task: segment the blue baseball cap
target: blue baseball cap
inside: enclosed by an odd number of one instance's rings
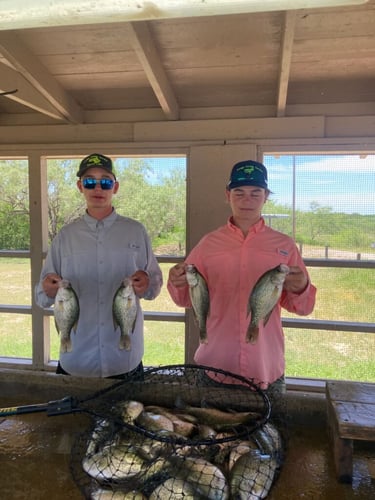
[[[256,161],[250,160],[246,160],[235,164],[231,172],[230,179],[227,185],[227,189],[230,190],[237,187],[244,186],[257,186],[268,190],[268,183],[267,170],[265,166],[261,163]]]

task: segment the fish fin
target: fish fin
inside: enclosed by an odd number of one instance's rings
[[[263,324],[265,327],[272,313],[274,308],[265,316],[265,318],[263,320]]]
[[[253,325],[250,323],[247,330],[246,337],[246,342],[249,343],[254,344],[257,342],[259,334],[259,329],[258,325]]]
[[[131,330],[131,333],[134,333],[134,331],[136,323],[137,316],[136,316],[133,322]]]

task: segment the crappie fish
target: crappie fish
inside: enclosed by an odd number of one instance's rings
[[[147,497],[140,492],[135,490],[131,491],[127,491],[115,490],[102,488],[98,488],[90,494],[90,500],[147,500]]]
[[[180,398],[177,398],[176,403],[177,406],[183,407],[185,413],[188,413],[195,417],[199,422],[201,424],[207,425],[216,430],[220,430],[225,428],[243,424],[251,423],[255,419],[259,418],[259,414],[252,412],[232,412],[220,410],[221,409],[211,408],[196,407],[185,405]]]
[[[149,497],[149,500],[177,500],[181,499],[190,500],[196,500],[202,497],[197,497],[194,487],[187,481],[180,479],[173,478],[169,478],[162,483],[156,487]]]
[[[223,472],[216,466],[210,462],[202,458],[194,456],[188,457],[180,457],[173,455],[168,458],[173,467],[173,473],[175,478],[188,481],[193,487],[197,499],[214,500],[228,500],[229,496],[229,486]]]
[[[115,481],[122,480],[132,477],[141,472],[148,457],[145,453],[142,457],[142,450],[131,445],[121,445],[114,444],[105,447],[96,453],[90,456],[85,456],[82,461],[83,470],[92,477],[100,482],[105,482],[109,480]]]
[[[250,294],[248,302],[248,314],[252,313],[246,336],[246,341],[250,343],[254,343],[257,341],[259,333],[259,324],[262,319],[264,325],[266,325],[273,310],[281,296],[283,286],[286,276],[289,272],[289,267],[283,263],[267,271],[259,278]]]
[[[144,410],[158,414],[163,415],[171,421],[173,425],[173,431],[177,434],[182,436],[187,437],[191,436],[196,429],[197,428],[195,424],[178,416],[172,412],[167,410],[167,409],[162,407],[152,405],[154,406],[147,406]]]
[[[209,313],[209,294],[207,285],[205,280],[194,265],[188,264],[186,267],[186,276],[189,287],[189,293],[194,313],[200,332],[200,343],[207,343],[206,321]]]
[[[276,427],[269,422],[267,422],[261,427],[256,429],[252,434],[252,438],[257,445],[260,450],[265,454],[273,454],[280,455],[283,449],[282,437],[280,433]]]
[[[54,316],[56,329],[60,336],[60,352],[64,353],[72,351],[71,334],[72,329],[75,333],[79,317],[79,303],[76,294],[68,280],[63,279],[58,282],[58,290],[55,298],[54,307]]]
[[[136,418],[144,411],[144,406],[141,402],[132,400],[128,400],[118,404],[118,409],[120,410],[122,418],[123,418],[124,422],[129,423],[133,423]]]
[[[164,450],[160,450],[161,454],[149,462],[145,470],[142,475],[142,479],[143,483],[154,483],[159,482],[170,477],[172,472],[171,465],[169,461],[168,452],[166,447]]]
[[[240,456],[234,464],[230,472],[230,486],[231,498],[238,500],[258,500],[266,498],[270,490],[273,483],[277,466],[276,459],[270,455],[262,455],[259,450],[255,449]]]
[[[234,465],[239,458],[243,455],[249,452],[254,449],[256,449],[255,447],[255,443],[254,443],[250,441],[241,441],[241,442],[235,445],[231,448],[228,463],[228,467],[230,471]]]
[[[172,432],[174,431],[174,427],[172,422],[169,418],[164,415],[159,414],[148,411],[142,411],[136,419],[135,422],[142,427],[149,431],[167,431]]]
[[[92,432],[90,438],[87,443],[86,456],[90,456],[98,452],[99,449],[103,448],[104,445],[108,444],[108,435],[111,428],[110,422],[104,419],[98,419]]]
[[[119,345],[119,349],[131,350],[131,338],[130,336],[134,329],[137,313],[137,305],[136,296],[133,288],[131,278],[125,278],[122,282],[115,295],[113,301],[113,315],[115,328],[120,327],[121,333]]]

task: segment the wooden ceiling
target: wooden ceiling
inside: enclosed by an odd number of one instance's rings
[[[287,116],[295,113],[298,106],[322,107],[334,104],[357,106],[363,115],[375,102],[375,0],[369,0],[366,4],[355,6],[267,12],[127,22],[0,30],[0,92],[15,92],[0,96],[0,120],[2,125],[26,123],[86,123],[94,113],[145,110],[151,115],[156,112],[164,120],[180,120],[199,110],[202,116],[228,117],[243,116]]]

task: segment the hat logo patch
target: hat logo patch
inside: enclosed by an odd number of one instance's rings
[[[254,172],[255,168],[254,166],[243,166],[245,167],[242,167],[238,170],[244,171],[242,172],[246,175],[250,175],[249,176]]]
[[[102,162],[100,158],[96,155],[91,155],[87,163],[89,164],[100,165]]]

